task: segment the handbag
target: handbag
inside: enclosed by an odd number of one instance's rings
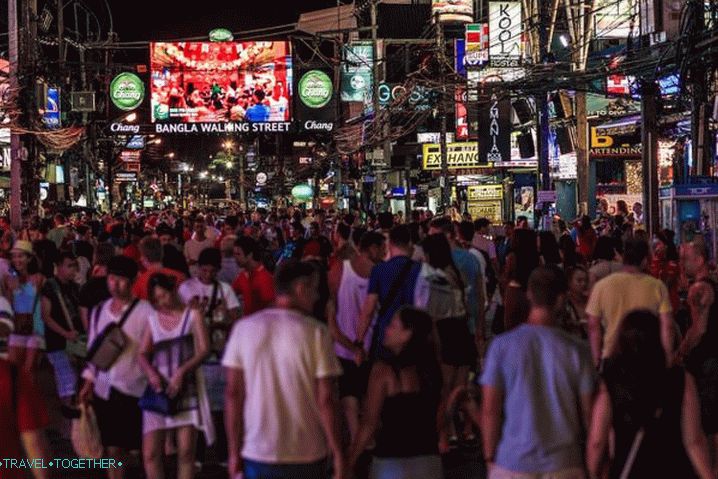
[[[178,412],[179,395],[174,398],[171,398],[163,391],[157,393],[149,383],[138,402],[140,409],[156,413],[167,416],[171,416]]]
[[[87,355],[87,335],[81,334],[75,341],[67,340],[65,349],[68,354],[79,358],[85,358]],[[76,332],[74,325],[62,292],[56,280],[52,279],[52,285],[62,310],[64,319],[68,326],[70,331]]]
[[[100,433],[95,414],[91,406],[79,403],[80,417],[72,421],[71,434],[71,443],[76,454],[80,457],[85,458],[98,459],[102,457],[103,453],[103,447]]]
[[[30,313],[15,313],[14,317],[15,321],[15,333],[21,335],[32,335],[34,330],[34,317],[39,303],[40,295],[39,288],[36,292],[32,310]]]
[[[99,333],[87,351],[87,361],[95,366],[101,371],[108,371],[113,365],[127,346],[128,338],[122,330],[124,324],[139,301],[136,298],[127,309],[118,323],[110,323]],[[95,319],[94,323],[96,329],[99,319],[99,315],[102,305],[98,305],[95,309]]]

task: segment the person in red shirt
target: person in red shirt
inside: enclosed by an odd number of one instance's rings
[[[259,243],[253,239],[245,236],[237,239],[234,248],[235,259],[242,270],[233,283],[233,290],[242,298],[243,306],[243,316],[247,316],[266,308],[272,304],[275,298],[273,275],[257,260],[261,255],[261,249]]]
[[[43,459],[46,464],[51,456],[49,446],[43,430],[49,425],[49,416],[40,391],[30,376],[20,370],[15,369],[8,361],[0,358],[0,431],[2,431],[2,440],[0,440],[0,459],[22,459],[26,457],[31,461],[35,459]],[[26,478],[26,471],[18,468],[6,468],[3,463],[0,467],[0,479],[21,479]],[[34,479],[44,479],[50,477],[49,469],[33,469]]]
[[[150,237],[144,237],[139,244],[139,248],[141,255],[141,263],[145,270],[137,278],[132,289],[133,296],[139,299],[149,300],[148,287],[150,278],[157,273],[161,273],[174,278],[179,286],[186,278],[184,274],[178,271],[163,267],[162,263],[163,253],[163,247],[161,242],[158,238]]]

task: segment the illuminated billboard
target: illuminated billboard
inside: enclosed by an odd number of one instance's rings
[[[291,119],[292,89],[292,61],[289,41],[269,42],[194,42],[152,43],[151,48],[151,113],[153,122],[174,124],[201,123],[289,123]]]

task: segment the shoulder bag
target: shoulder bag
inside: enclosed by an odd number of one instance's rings
[[[101,371],[107,371],[111,368],[127,346],[128,339],[122,328],[137,304],[140,301],[136,298],[127,309],[118,323],[110,323],[99,333],[88,350],[87,355],[87,361],[95,366]],[[97,329],[102,304],[95,307],[95,329]]]
[[[84,358],[87,356],[87,335],[79,335],[77,339],[73,341],[67,340],[65,349],[68,354],[75,357]],[[59,303],[62,310],[64,319],[68,326],[69,331],[76,332],[72,318],[70,314],[63,294],[57,281],[53,278],[51,282]]]

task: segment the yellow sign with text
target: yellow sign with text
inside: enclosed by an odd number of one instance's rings
[[[449,169],[464,169],[484,167],[489,167],[489,164],[480,164],[479,159],[479,155],[478,142],[457,142],[457,143],[447,143],[447,161]],[[423,144],[423,170],[441,170],[441,149],[440,144],[433,144]]]
[[[494,201],[467,202],[467,208],[468,212],[474,220],[481,218],[489,219],[494,224],[501,224],[502,220],[502,202],[498,200]]]
[[[477,185],[467,187],[467,201],[503,200],[503,185]]]

